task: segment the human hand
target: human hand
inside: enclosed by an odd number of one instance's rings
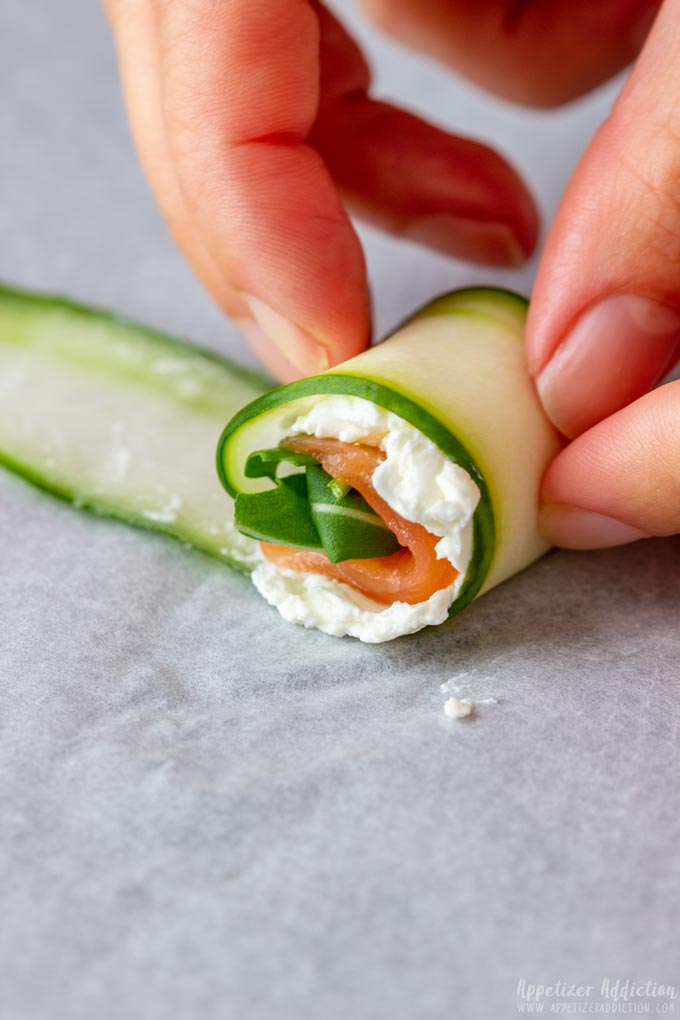
[[[590,145],[569,186],[552,227],[538,276],[530,312],[527,349],[529,365],[549,416],[572,441],[550,466],[543,482],[543,529],[553,544],[578,548],[618,545],[639,538],[680,533],[680,380],[650,391],[680,358],[680,0],[666,0],[635,68],[611,114]]]
[[[680,0],[666,0],[651,33],[611,116],[593,139],[572,180],[549,234],[531,303],[527,337],[527,358],[548,415],[573,442],[552,462],[543,482],[543,529],[553,544],[582,548],[615,545],[650,536],[680,532],[680,380],[648,392],[680,358]],[[562,102],[590,89],[629,61],[644,40],[660,3],[610,0],[501,3],[489,0],[467,5],[438,0],[402,0],[398,33],[449,61],[480,84],[513,99],[543,107]],[[366,0],[388,24],[397,9],[394,0]],[[507,12],[499,32],[498,12]]]
[[[339,194],[356,211],[387,230],[460,256],[492,264],[517,265],[534,249],[539,225],[533,201],[513,169],[488,147],[447,134],[408,113],[369,98],[369,70],[358,48],[333,17],[315,2],[281,0],[107,0],[107,12],[114,30],[129,117],[142,163],[174,237],[201,280],[223,310],[235,319],[262,361],[283,380],[318,371],[358,353],[368,342],[371,325],[363,252]],[[406,13],[405,0],[395,0],[394,9]]]

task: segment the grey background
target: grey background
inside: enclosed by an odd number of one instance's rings
[[[604,976],[679,982],[678,896],[680,828],[678,709],[680,545],[673,539],[595,554],[555,553],[484,598],[453,625],[374,648],[292,628],[258,598],[246,580],[174,543],[75,512],[4,472],[0,478],[0,1014],[4,1020],[99,1020],[192,1018],[500,1018],[515,1015],[517,981],[599,983]],[[235,333],[204,296],[172,245],[136,164],[126,130],[110,41],[101,13],[91,0],[5,0],[0,15],[0,277],[107,305],[248,360]],[[359,26],[377,68],[378,89],[437,120],[495,141],[526,172],[549,216],[580,152],[611,102],[614,86],[555,114],[527,113],[491,100]],[[528,290],[532,274],[482,271],[364,231],[381,332],[437,291],[484,279]],[[461,671],[463,694],[500,699],[463,724],[446,721],[439,684]]]

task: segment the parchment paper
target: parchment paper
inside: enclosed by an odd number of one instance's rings
[[[455,623],[375,648],[293,628],[262,602],[247,580],[173,542],[80,514],[3,472],[0,477],[0,1014],[4,1020],[140,1020],[243,1018],[292,1020],[500,1018],[516,1015],[518,981],[599,983],[607,977],[680,984],[678,940],[680,545],[673,539],[595,554],[555,553],[481,600]],[[65,292],[111,307],[249,360],[235,333],[205,297],[172,245],[135,161],[125,126],[109,36],[102,16],[91,0],[6,0],[0,12],[0,275],[12,282]],[[362,28],[370,54],[379,62],[378,90],[498,144],[528,174],[549,215],[587,137],[609,108],[613,88],[555,114],[527,113],[484,97]],[[381,332],[438,290],[487,280],[527,290],[533,273],[499,273],[468,267],[364,230]],[[497,699],[464,723],[445,720],[440,684],[458,673],[462,696]]]

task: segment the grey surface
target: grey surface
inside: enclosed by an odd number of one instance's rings
[[[678,983],[679,773],[680,544],[674,539],[591,555],[556,553],[484,598],[453,625],[374,648],[292,628],[260,601],[246,580],[174,543],[75,512],[4,473],[0,477],[0,858],[0,1014],[3,1020],[143,1020],[238,1018],[412,1020],[453,1016],[471,1020],[515,1016],[517,980],[599,982],[606,976]],[[5,1],[0,18],[0,276],[112,306],[248,358],[175,253],[134,161],[123,120],[109,40],[96,4]],[[528,173],[549,213],[588,134],[607,109],[611,90],[556,115],[525,114],[474,94],[436,70],[370,36],[382,90],[418,106],[418,96],[433,95],[432,116],[497,139]],[[365,232],[382,328],[437,291],[473,280],[527,286],[531,274],[486,273]],[[463,724],[445,721],[440,683],[461,671],[464,694],[500,699]]]

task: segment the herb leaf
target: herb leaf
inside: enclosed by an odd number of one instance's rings
[[[331,562],[335,563],[350,559],[365,559],[390,555],[401,547],[396,537],[379,516],[356,490],[350,489],[338,497],[335,480],[317,463],[306,468],[307,484],[311,514],[325,552]]]
[[[275,478],[276,486],[263,492],[238,494],[235,501],[235,524],[239,531],[252,538],[262,541],[271,542],[296,548],[322,552],[323,548],[311,514],[307,491],[305,474],[294,474],[283,478]]]
[[[301,549],[324,552],[333,564],[348,559],[365,559],[387,556],[401,548],[395,536],[358,492],[330,476],[313,456],[297,453],[280,447],[252,452],[245,463],[245,475],[251,478],[266,477],[274,481],[274,487],[258,493],[240,493],[235,499],[235,523],[239,531],[255,539]],[[278,478],[279,467],[285,464],[304,469]]]
[[[247,459],[244,470],[245,475],[250,478],[263,477],[268,477],[275,481],[278,468],[281,463],[286,462],[296,466],[317,465],[316,459],[307,454],[298,453],[281,447],[261,450],[251,453]]]

